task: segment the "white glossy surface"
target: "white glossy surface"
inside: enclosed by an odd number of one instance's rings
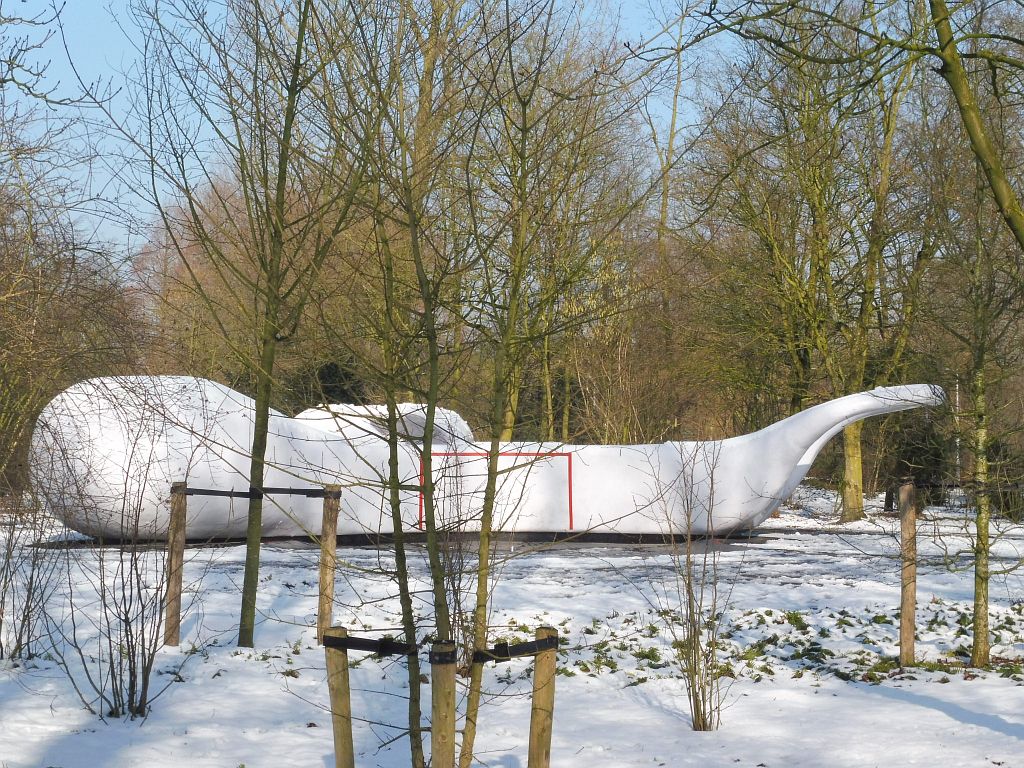
[[[567,445],[552,443],[503,443],[495,527],[503,531],[650,534],[685,531],[722,533],[752,527],[764,520],[796,487],[825,443],[849,423],[872,416],[943,402],[941,390],[929,384],[874,389],[821,404],[752,434],[719,441],[623,446]],[[54,399],[41,414],[32,441],[32,481],[54,511],[74,529],[109,539],[138,534],[149,539],[166,536],[170,483],[184,479],[190,487],[241,491],[248,488],[248,452],[253,430],[253,400],[218,383],[186,377],[124,377],[89,380],[75,385]],[[293,418],[271,413],[265,487],[306,487],[337,483],[344,487],[338,534],[391,533],[394,529],[384,494],[389,449],[379,430],[380,407],[331,406],[328,410],[313,409]],[[477,526],[483,490],[486,444],[473,442],[469,427],[456,413],[438,409],[445,442],[434,442],[439,524],[467,531]],[[190,496],[186,534],[191,539],[244,537],[246,499]],[[299,536],[319,531],[322,500],[282,495],[265,497],[263,520],[264,536]],[[400,445],[399,464],[403,485],[419,484],[419,447],[411,440]],[[420,497],[416,491],[402,490],[402,519],[405,530],[420,531]],[[403,406],[403,422],[414,438],[418,406]]]

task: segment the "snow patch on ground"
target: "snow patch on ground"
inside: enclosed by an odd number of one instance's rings
[[[898,520],[881,512],[881,499],[869,499],[869,519],[840,528],[834,494],[805,486],[752,537],[717,544],[723,697],[722,728],[710,734],[691,731],[685,689],[674,655],[680,631],[674,560],[665,547],[569,545],[537,550],[502,551],[492,619],[495,639],[526,640],[540,623],[557,627],[564,641],[559,654],[552,764],[558,766],[783,766],[1024,765],[1024,575],[1019,570],[992,577],[993,670],[977,672],[962,664],[971,641],[969,548],[971,529],[961,510],[927,509],[920,524],[918,593],[919,669],[899,670],[895,665],[899,597]],[[260,616],[255,649],[233,648],[244,552],[241,546],[189,549],[185,573],[188,588],[182,646],[158,652],[153,680],[159,694],[146,721],[100,720],[86,711],[61,670],[47,658],[0,663],[0,765],[9,768],[113,766],[333,766],[324,654],[314,643],[316,553],[306,548],[266,545],[261,570]],[[351,671],[358,766],[408,765],[408,740],[402,737],[407,688],[401,661],[362,657]],[[478,740],[481,765],[525,767],[531,664],[521,660],[487,667],[487,691]],[[387,551],[345,547],[337,587],[336,622],[366,635],[397,634],[395,586],[385,571],[393,564]],[[1007,567],[1021,560],[1021,530],[1007,527],[997,549],[997,563]],[[421,551],[412,562],[421,605],[428,599],[427,569]],[[82,623],[95,619],[95,606],[82,605]],[[81,558],[95,557],[95,550],[79,549]]]

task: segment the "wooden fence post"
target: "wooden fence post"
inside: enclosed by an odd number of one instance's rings
[[[337,526],[340,504],[341,490],[339,485],[327,485],[325,489],[323,504],[322,526],[320,542],[319,581],[319,598],[317,618],[317,642],[321,644],[325,631],[331,626],[337,558]]]
[[[434,643],[431,648],[429,658],[431,666],[432,699],[431,746],[431,768],[455,768],[455,732],[456,720],[455,713],[456,691],[456,649],[454,643]]]
[[[325,651],[335,754],[335,768],[354,768],[355,764],[352,722],[348,656],[347,650],[327,647]],[[345,638],[349,635],[344,627],[329,627],[324,630],[323,636]]]
[[[539,651],[535,657],[528,757],[528,768],[547,768],[550,764],[550,753],[553,724],[554,693],[557,657],[557,641],[556,648]],[[536,631],[536,640],[540,641],[558,637],[557,630],[549,626],[541,626]]]
[[[916,595],[916,494],[914,482],[910,480],[901,485],[899,492],[899,503],[901,538],[901,591],[899,661],[901,667],[911,666],[915,665]]]
[[[180,645],[181,604],[183,559],[184,555],[186,511],[187,503],[186,482],[174,482],[171,486],[171,509],[167,543],[168,552],[165,577],[167,582],[164,609],[164,644],[171,646]]]

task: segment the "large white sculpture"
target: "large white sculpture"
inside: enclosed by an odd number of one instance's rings
[[[521,443],[503,443],[494,528],[507,532],[659,534],[686,532],[723,534],[759,525],[794,490],[825,443],[845,426],[863,418],[943,402],[942,390],[930,384],[878,388],[818,405],[752,434],[718,441],[612,446]],[[32,481],[53,511],[74,529],[102,538],[164,538],[167,530],[170,483],[185,480],[193,488],[246,491],[254,410],[253,400],[213,381],[185,377],[124,377],[89,380],[73,386],[49,403],[39,418],[32,440]],[[271,412],[265,486],[305,488],[334,483],[344,487],[338,534],[390,534],[394,530],[385,492],[389,452],[380,407],[331,406],[290,417]],[[439,525],[471,532],[477,525],[483,497],[487,444],[475,442],[467,424],[456,414],[439,408],[432,452]],[[246,499],[192,496],[188,505],[187,535],[190,539],[235,538],[246,534]],[[320,530],[322,501],[301,496],[267,495],[263,506],[264,536],[300,536]],[[421,483],[422,406],[401,406],[399,468],[404,487],[413,489]],[[422,498],[416,490],[401,491],[403,526],[409,533],[422,530]]]

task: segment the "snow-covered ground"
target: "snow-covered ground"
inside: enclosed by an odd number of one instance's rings
[[[1024,570],[993,576],[991,592],[996,668],[983,672],[963,668],[963,653],[970,645],[969,525],[957,510],[928,509],[920,529],[918,584],[918,653],[927,666],[904,672],[894,668],[899,597],[898,520],[878,514],[856,525],[837,527],[834,494],[805,488],[751,539],[730,540],[716,547],[723,679],[722,723],[718,732],[694,733],[672,643],[679,635],[674,561],[664,547],[571,545],[535,550],[503,550],[493,618],[496,637],[526,639],[540,623],[556,626],[566,640],[559,655],[552,762],[556,766],[902,766],[907,765],[1024,766]],[[189,549],[185,573],[188,594],[182,646],[159,651],[152,681],[158,694],[145,721],[101,720],[86,711],[63,671],[50,659],[0,663],[0,765],[7,768],[121,766],[334,766],[324,654],[315,644],[316,552],[302,547],[266,545],[263,554],[256,649],[233,647],[245,548],[238,546]],[[407,766],[409,741],[402,737],[406,684],[402,661],[364,658],[351,670],[359,766]],[[513,768],[526,765],[530,681],[527,661],[488,666],[478,745],[481,764]],[[336,622],[364,635],[397,634],[395,586],[385,574],[391,557],[372,548],[344,548],[337,586]],[[1002,570],[1024,558],[1024,530],[1017,528],[996,543],[994,566]],[[96,619],[96,604],[79,600],[80,626]],[[420,588],[427,588],[422,556],[413,563]],[[78,549],[84,561],[97,557],[95,550]]]

